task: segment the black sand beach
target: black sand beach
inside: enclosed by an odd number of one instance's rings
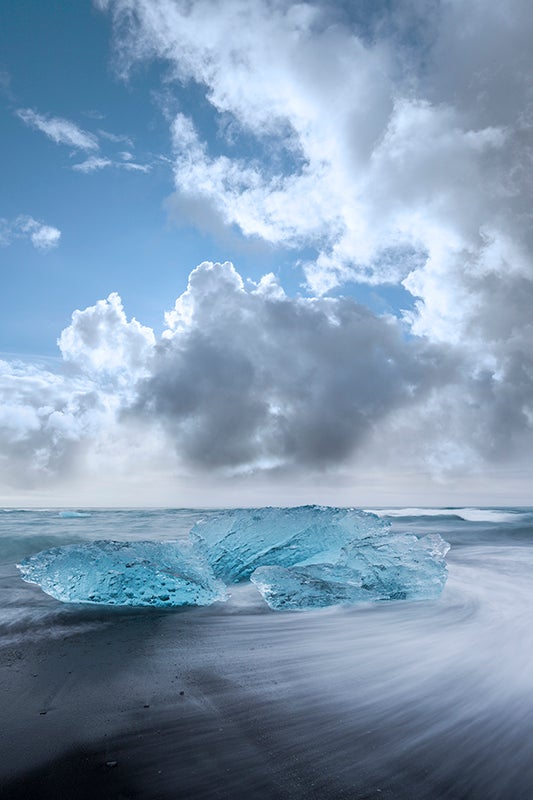
[[[533,680],[531,673],[533,642],[530,630],[531,552],[528,528],[511,533],[471,523],[439,522],[453,545],[449,558],[450,576],[442,599],[434,602],[376,604],[364,607],[288,613],[270,612],[252,586],[237,588],[228,604],[172,611],[128,610],[62,605],[20,580],[13,565],[3,568],[2,595],[34,609],[22,624],[12,624],[0,650],[0,772],[3,800],[74,798],[234,800],[238,798],[388,800],[529,800],[533,795]],[[439,523],[424,522],[437,531]]]
[[[244,623],[239,616],[191,611],[183,613],[116,614],[95,632],[33,642],[24,649],[6,649],[3,654],[2,707],[4,711],[2,762],[4,798],[201,798],[217,800],[236,798],[396,798],[465,797],[466,786],[459,784],[454,791],[439,774],[444,756],[444,741],[430,753],[402,753],[402,730],[410,737],[417,714],[416,697],[406,698],[401,707],[371,719],[363,675],[348,672],[344,663],[337,672],[333,653],[317,651],[319,675],[298,660],[299,634],[304,633],[303,645],[307,648],[306,631],[292,615],[279,632],[270,615],[259,615]]]

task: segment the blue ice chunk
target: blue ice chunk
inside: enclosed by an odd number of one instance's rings
[[[86,512],[71,511],[67,510],[68,511],[60,511],[57,515],[61,518],[67,519],[74,518],[85,518],[90,516],[90,513]]]
[[[25,581],[38,584],[44,592],[63,602],[90,603],[124,606],[150,606],[159,607],[193,605],[209,605],[215,601],[226,599],[226,588],[214,575],[208,564],[199,559],[189,545],[173,542],[137,541],[124,542],[100,540],[84,544],[73,544],[42,551],[23,560],[17,567]]]
[[[348,568],[358,575],[364,590],[374,595],[376,599],[427,599],[439,596],[446,582],[447,574],[445,556],[451,546],[436,533],[420,538],[411,534],[389,534],[384,537],[358,542],[353,542],[343,548],[338,564]]]
[[[193,526],[190,535],[198,553],[207,558],[217,576],[228,583],[238,582],[249,577],[256,568],[265,565],[276,565],[284,567],[321,562],[333,562],[338,558],[343,547],[356,539],[382,535],[390,525],[374,515],[357,510],[311,505],[294,508],[278,508],[274,507],[225,511],[201,520]]]
[[[446,582],[447,570],[445,559],[449,546],[439,535],[433,534],[419,539],[413,534],[387,534],[352,542],[343,548],[336,562],[295,566],[287,568],[276,565],[258,567],[251,576],[251,580],[257,587],[270,607],[276,609],[305,609],[381,600],[410,600],[433,599],[439,596]]]

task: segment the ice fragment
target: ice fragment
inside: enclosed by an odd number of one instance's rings
[[[380,600],[409,600],[432,599],[439,596],[446,582],[447,570],[444,558],[450,546],[439,536],[433,535],[418,539],[415,535],[390,533],[352,542],[344,547],[335,563],[325,563],[285,568],[276,565],[260,567],[252,573],[251,580],[257,587],[270,607],[277,609],[302,609]]]
[[[239,582],[249,577],[256,568],[265,565],[289,566],[325,562],[334,562],[339,556],[342,548],[354,540],[383,534],[388,528],[387,523],[370,514],[356,510],[312,505],[294,508],[266,508],[225,511],[196,523],[190,534],[198,553],[204,555],[211,565],[216,575],[227,583]]]
[[[208,564],[197,557],[190,547],[174,542],[141,541],[125,542],[102,540],[84,544],[74,544],[54,548],[32,555],[17,565],[25,581],[38,584],[46,593],[63,602],[90,603],[125,606],[158,606],[207,605],[226,598],[226,588],[214,575]]]

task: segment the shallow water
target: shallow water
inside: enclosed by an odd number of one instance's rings
[[[533,795],[533,509],[506,509],[395,509],[389,514],[394,529],[422,534],[437,532],[450,542],[448,582],[440,600],[431,602],[398,602],[307,612],[270,612],[252,586],[236,587],[230,602],[205,609],[128,611],[61,604],[19,579],[14,564],[25,556],[51,546],[99,538],[164,540],[182,537],[205,511],[91,511],[89,516],[60,516],[57,510],[0,512],[0,644],[2,656],[2,708],[10,710],[3,731],[0,765],[8,797],[55,796],[82,782],[94,796],[168,798],[415,798],[530,799]]]

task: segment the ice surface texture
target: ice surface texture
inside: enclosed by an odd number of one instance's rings
[[[54,548],[26,558],[18,567],[25,581],[39,584],[45,592],[62,601],[140,606],[208,605],[227,596],[225,585],[250,579],[273,609],[301,609],[374,600],[425,599],[438,597],[447,578],[445,556],[449,546],[437,534],[420,539],[414,535],[392,533],[388,524],[373,515],[351,509],[306,506],[298,508],[269,508],[227,511],[207,517],[192,527],[188,542],[122,542],[105,540]]]
[[[388,532],[388,524],[371,514],[351,509],[316,506],[304,506],[295,508],[265,508],[241,510],[229,510],[203,520],[194,525],[190,533],[198,553],[207,558],[216,575],[227,583],[235,583],[249,577],[256,568],[267,565],[288,566],[337,561],[343,547],[355,540],[360,540],[372,535],[381,536]]]
[[[36,583],[49,595],[64,602],[94,603],[127,606],[158,606],[207,605],[226,598],[226,591],[223,583],[217,580],[207,563],[200,561],[188,547],[172,542],[139,541],[125,542],[102,540],[84,544],[74,544],[50,549],[29,557],[17,565],[26,582]]]
[[[355,510],[315,506],[295,508],[269,508],[223,512],[195,524],[190,534],[198,553],[206,557],[216,575],[227,583],[235,583],[249,577],[272,608],[300,609],[377,600],[436,598],[441,592],[447,579],[445,556],[450,546],[439,536],[434,535],[418,539],[415,535],[391,533],[389,524],[371,514]]]
[[[335,563],[323,563],[292,567],[268,566],[260,567],[252,573],[251,580],[257,587],[269,605],[275,609],[296,609],[322,607],[338,604],[344,605],[367,601],[386,600],[408,600],[431,599],[439,596],[446,582],[447,572],[444,558],[449,546],[438,534],[419,539],[414,535],[389,533],[380,537],[373,537],[360,541],[355,541],[344,547]]]

